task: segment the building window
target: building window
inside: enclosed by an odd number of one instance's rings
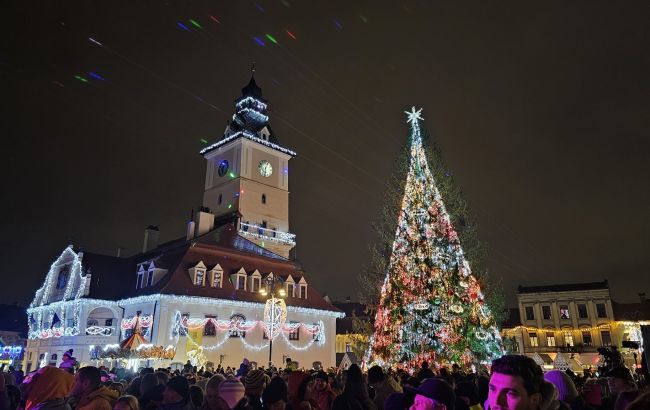
[[[57,358],[58,360],[58,355],[56,354],[52,354],[50,358],[49,366],[56,366]]]
[[[598,318],[607,318],[607,314],[606,307],[605,303],[596,303],[596,307],[597,315]]]
[[[59,273],[58,275],[56,289],[59,290],[64,289],[66,286],[68,278],[68,272],[67,268],[63,268]]]
[[[148,271],[147,286],[152,286],[153,282],[154,274],[154,270],[150,270]]]
[[[536,332],[531,332],[530,334],[529,332],[530,346],[533,347],[538,347],[539,345],[538,337]]]
[[[255,277],[252,278],[251,291],[254,292],[259,292],[260,288],[261,278]]]
[[[98,326],[98,320],[96,319],[90,319],[90,317],[87,321],[87,327],[96,326]]]
[[[190,314],[188,313],[182,313],[181,316],[181,323],[187,323],[188,318],[189,320]],[[179,334],[182,336],[187,336],[187,327],[181,326],[180,327]]]
[[[105,321],[105,325],[106,327],[110,327],[113,326],[113,320],[112,318],[110,319],[106,319]]]
[[[535,319],[534,314],[534,310],[532,306],[526,306],[525,309],[526,320],[533,320]]]
[[[301,284],[299,290],[299,298],[304,299],[308,298],[307,297],[307,285],[303,284]]]
[[[352,352],[351,346],[349,341],[346,341],[345,344],[345,352]]]
[[[204,285],[204,281],[205,271],[202,269],[196,269],[195,272],[195,279],[194,284],[198,286],[202,286]]]
[[[230,337],[238,337],[245,338],[246,332],[242,330],[238,330],[237,327],[243,325],[246,321],[246,317],[241,314],[233,314],[230,319],[231,323],[234,327],[234,328],[230,330]]]
[[[218,197],[218,201],[217,201],[220,206],[222,203],[222,193],[220,193]]]
[[[546,332],[546,336],[547,346],[552,347],[556,346],[556,343],[555,336],[554,332]]]
[[[242,275],[238,275],[237,278],[237,289],[240,290],[245,290],[246,288],[246,276]]]
[[[583,345],[586,346],[592,346],[592,339],[591,332],[589,331],[584,330],[583,332],[582,330],[582,335]]]
[[[568,305],[560,305],[559,310],[560,315],[560,319],[564,319],[565,320],[570,319],[570,316],[569,309]]]
[[[214,271],[213,274],[212,287],[221,287],[222,273],[221,271]]]
[[[143,272],[142,272],[138,273],[138,274],[136,286],[136,289],[142,288],[143,284],[143,279],[144,275]]]
[[[319,329],[319,332],[315,333],[313,333],[312,338],[313,340],[318,342],[320,341],[322,329]],[[319,325],[316,323],[312,323],[313,326]]]
[[[604,331],[601,331],[602,342],[603,346],[611,346],[612,344],[611,334],[610,331],[602,330]]]
[[[206,336],[216,336],[216,328],[214,323],[210,320],[208,320],[205,325],[203,331],[203,335]],[[215,319],[216,321],[217,316],[205,315],[206,320],[207,319]]]
[[[581,319],[587,319],[588,317],[587,305],[585,304],[578,304],[577,307],[578,313],[578,317]]]
[[[542,306],[542,311],[543,319],[546,320],[550,320],[552,319],[551,312],[551,307],[549,306]]]
[[[266,204],[267,203],[266,196],[265,194],[262,194],[261,200],[262,204]]]
[[[297,327],[289,333],[289,340],[295,340],[295,341],[299,340],[299,334],[300,326]],[[293,324],[297,324],[299,322],[292,321],[289,323]]]
[[[574,346],[574,340],[572,331],[564,331],[564,336],[565,344],[567,347],[572,346],[570,347]]]

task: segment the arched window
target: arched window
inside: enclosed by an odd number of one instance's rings
[[[230,318],[231,323],[235,324],[239,323],[243,325],[246,321],[246,317],[242,314],[236,313],[237,314],[233,314]],[[230,337],[240,337],[245,338],[246,332],[235,328],[230,330]]]
[[[264,194],[262,194],[261,200],[262,204],[266,204],[266,195]]]
[[[61,270],[58,275],[57,280],[56,288],[57,290],[64,289],[66,286],[68,278],[68,272],[67,267]]]

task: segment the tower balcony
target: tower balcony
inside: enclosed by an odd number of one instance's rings
[[[240,220],[238,230],[239,235],[249,239],[253,239],[271,242],[290,246],[292,247],[296,245],[295,239],[296,235],[288,232],[266,228],[256,224],[241,222]]]

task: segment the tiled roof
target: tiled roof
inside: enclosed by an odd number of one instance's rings
[[[226,274],[238,272],[242,267],[249,275],[257,270],[264,276],[271,272],[278,276],[286,278],[291,275],[297,284],[305,274],[300,265],[295,262],[280,258],[251,242],[238,236],[234,225],[230,222],[200,237],[190,241],[173,241],[151,251],[128,258],[118,258],[109,256],[85,253],[83,264],[91,269],[92,278],[89,298],[115,300],[149,294],[166,294],[205,297],[264,303],[267,299],[259,293],[235,289]],[[187,268],[197,265],[200,260],[209,268],[219,264],[225,273],[221,288],[193,285]],[[155,285],[135,290],[137,263],[153,260],[155,265],[168,267],[168,272]],[[307,299],[285,297],[286,305],[341,312],[338,308],[326,301],[309,283],[308,278]]]
[[[518,294],[529,293],[535,293],[558,292],[579,291],[586,290],[609,289],[608,281],[606,280],[600,282],[579,283],[571,284],[560,284],[536,286],[518,286]]]

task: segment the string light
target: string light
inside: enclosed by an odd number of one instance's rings
[[[279,151],[292,156],[297,156],[296,152],[289,149],[283,147],[279,145],[257,137],[248,132],[244,131],[237,131],[229,136],[220,140],[213,144],[209,146],[202,149],[199,153],[203,155],[238,138],[243,137],[248,139]]]

